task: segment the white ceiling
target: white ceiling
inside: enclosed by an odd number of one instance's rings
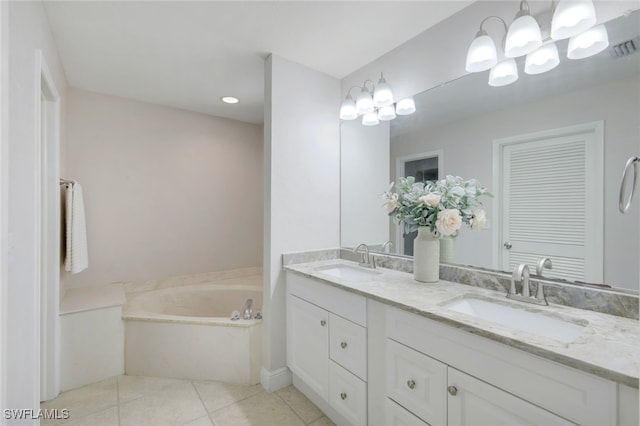
[[[147,2],[143,1],[45,1],[45,7],[69,84],[73,87],[254,123],[263,122],[263,62],[270,52],[340,79],[398,46],[466,6],[473,1],[216,1],[202,2],[174,1]],[[242,102],[234,105],[223,104],[219,98],[226,95],[237,96]]]

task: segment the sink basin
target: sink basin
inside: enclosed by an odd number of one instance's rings
[[[365,281],[381,273],[377,271],[343,264],[336,264],[327,266],[319,267],[315,269],[318,272],[338,278],[354,281]]]
[[[495,301],[472,297],[465,297],[442,305],[450,310],[499,324],[529,333],[546,337],[567,343],[572,341],[583,331],[586,326],[548,315],[542,312],[532,312],[518,306],[511,306]]]

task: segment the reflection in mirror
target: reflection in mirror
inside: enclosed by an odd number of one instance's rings
[[[410,246],[397,226],[391,222],[379,196],[388,189],[389,183],[403,176],[442,177],[448,174],[477,179],[495,195],[494,200],[484,202],[488,219],[486,228],[478,232],[462,231],[454,242],[456,263],[506,271],[512,270],[515,263],[527,263],[533,271],[541,258],[550,257],[553,268],[543,270],[544,276],[638,290],[638,260],[640,256],[640,204],[635,198],[628,215],[619,214],[617,205],[622,171],[628,158],[640,154],[640,52],[616,56],[615,45],[632,39],[640,49],[640,11],[606,23],[611,45],[607,50],[590,58],[574,61],[566,58],[567,41],[557,43],[562,59],[558,67],[544,74],[530,75],[523,73],[516,83],[498,88],[487,85],[487,73],[471,74],[416,95],[416,114],[392,121],[390,127],[365,128],[342,122],[342,168],[341,243],[347,248],[365,242],[375,250],[410,256]],[[418,161],[437,156],[437,174],[432,173],[433,165]]]

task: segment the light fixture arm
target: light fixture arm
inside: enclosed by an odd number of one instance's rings
[[[529,4],[527,0],[521,0],[520,4],[520,8],[519,12],[516,15],[516,19],[522,16],[530,16],[530,9]]]
[[[483,28],[483,24],[484,26],[485,22],[491,19],[496,19],[502,22],[505,33],[502,39],[502,45],[503,49],[504,49],[506,42],[506,36],[508,32],[508,26],[505,21],[501,17],[493,15],[486,18],[481,22],[479,31],[477,33],[475,37],[477,37],[476,38],[481,36],[488,35],[488,33]]]

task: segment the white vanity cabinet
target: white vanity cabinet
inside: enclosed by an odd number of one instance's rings
[[[440,426],[445,425],[566,425],[576,424],[600,426],[617,424],[616,383],[573,369],[490,340],[470,334],[432,320],[394,308],[386,307],[386,341],[385,362],[387,373],[385,385],[387,424]]]
[[[303,385],[301,390],[319,407],[330,407],[327,413],[338,424],[367,425],[367,356],[366,299],[362,297],[296,274],[287,273],[287,364],[294,375],[294,383],[299,382]]]

